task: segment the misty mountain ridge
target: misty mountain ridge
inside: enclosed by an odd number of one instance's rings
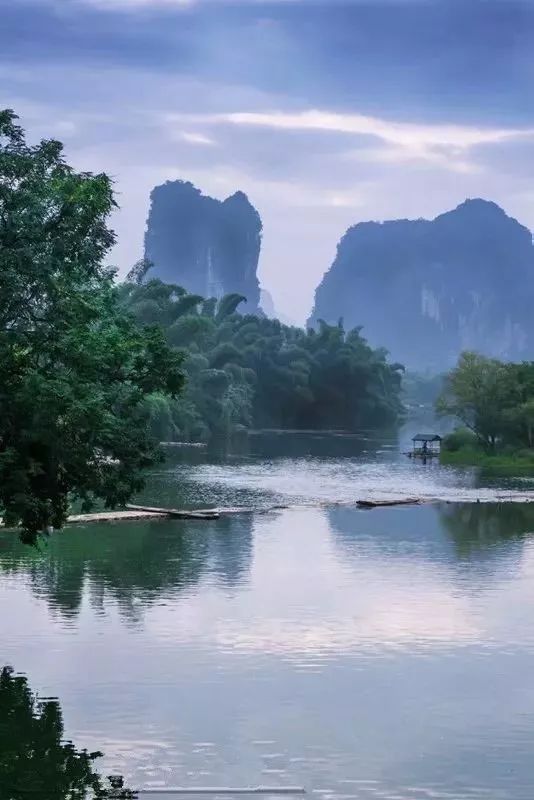
[[[316,290],[315,304],[308,324],[316,324],[319,319],[334,323],[342,316],[346,327],[362,326],[371,346],[385,346],[395,358],[415,368],[441,369],[452,364],[462,350],[471,349],[500,358],[517,360],[534,358],[534,324],[531,299],[534,293],[534,249],[531,232],[493,202],[481,199],[468,199],[456,208],[433,219],[401,220],[359,223],[348,229],[338,245],[336,258]]]

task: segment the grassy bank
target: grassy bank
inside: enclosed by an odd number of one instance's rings
[[[534,471],[534,455],[499,453],[490,454],[480,451],[469,449],[452,452],[444,450],[441,455],[441,463],[447,465],[458,465],[475,466],[502,469],[515,469],[530,470]]]
[[[534,451],[525,449],[517,450],[508,447],[501,450],[497,449],[493,452],[488,452],[475,441],[472,435],[464,431],[457,431],[444,438],[440,461],[445,465],[474,466],[489,470],[511,473],[534,473]]]

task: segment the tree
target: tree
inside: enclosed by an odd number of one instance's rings
[[[509,390],[509,403],[505,411],[506,419],[505,438],[512,445],[531,448],[534,446],[534,362],[521,362],[519,363],[507,363],[505,367]]]
[[[176,397],[182,388],[181,355],[167,345],[161,329],[151,326],[140,328],[120,304],[112,273],[101,264],[115,238],[106,221],[114,205],[111,182],[107,176],[76,172],[63,160],[61,143],[45,140],[34,146],[28,145],[12,111],[5,111],[0,114],[0,499],[6,524],[23,525],[26,540],[31,542],[50,526],[61,527],[66,520],[70,498],[79,499],[85,509],[99,499],[109,508],[123,503],[142,486],[142,470],[158,459],[158,451],[150,434],[146,398],[157,392]]]
[[[460,356],[457,366],[447,375],[443,391],[435,405],[439,413],[457,417],[468,428],[476,435],[480,443],[487,449],[493,449],[498,439],[502,434],[506,426],[507,411],[512,399],[511,387],[506,365],[499,361],[473,352],[464,352]]]
[[[513,421],[519,423],[521,430],[520,432],[524,434],[525,442],[529,448],[532,448],[534,444],[534,397],[530,397],[529,399],[519,405],[512,413],[512,417]]]
[[[122,301],[142,325],[153,319],[160,320],[165,329],[168,343],[184,350],[188,383],[184,395],[167,409],[162,406],[155,424],[169,429],[169,408],[179,438],[208,438],[212,435],[227,435],[244,427],[308,428],[331,427],[353,430],[393,425],[401,413],[400,392],[402,365],[388,363],[386,351],[371,349],[358,328],[346,333],[341,320],[336,326],[321,323],[317,331],[282,325],[279,321],[250,314],[241,315],[237,309],[244,298],[237,294],[205,300],[156,279],[141,285],[126,284],[121,287]]]
[[[142,284],[149,270],[153,268],[153,262],[145,257],[136,262],[127,274],[126,279],[127,282],[133,284],[138,285]]]

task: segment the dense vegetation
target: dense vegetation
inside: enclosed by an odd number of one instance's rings
[[[280,321],[238,312],[243,296],[231,293],[218,301],[187,293],[183,288],[154,279],[147,280],[148,263],[139,263],[121,287],[122,302],[142,326],[158,323],[163,327],[168,343],[183,353],[187,383],[184,394],[177,401],[155,394],[149,400],[155,431],[162,440],[184,439],[205,440],[214,435],[226,435],[239,428],[260,427],[309,429],[324,428],[355,430],[395,424],[401,411],[400,394],[402,367],[388,363],[385,351],[371,349],[357,328],[346,333],[342,325],[319,324],[318,330],[308,330],[282,325]]]
[[[0,113],[0,503],[6,524],[23,524],[29,542],[49,526],[61,527],[67,516],[69,499],[79,498],[87,508],[98,498],[110,507],[124,502],[142,485],[141,472],[157,458],[157,449],[150,433],[145,400],[152,394],[176,396],[183,384],[179,353],[168,347],[160,329],[152,325],[141,330],[120,305],[112,273],[101,265],[115,239],[106,222],[114,203],[109,177],[75,172],[63,160],[61,143],[47,140],[35,146],[28,145],[12,111]]]
[[[466,352],[461,355],[457,365],[447,376],[444,389],[437,403],[438,412],[456,417],[464,427],[446,438],[444,444],[444,459],[456,463],[483,462],[492,459],[497,463],[497,459],[505,465],[515,458],[534,461],[534,362],[507,363],[470,352]]]

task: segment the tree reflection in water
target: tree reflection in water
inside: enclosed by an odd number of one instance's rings
[[[378,559],[386,558],[389,563],[394,560],[439,564],[443,568],[476,576],[508,574],[519,561],[524,543],[534,536],[534,503],[441,503],[402,508],[386,508],[370,512],[359,512],[350,508],[332,507],[327,512],[335,543],[347,562],[360,565],[363,552]]]
[[[10,667],[4,667],[0,673],[0,800],[84,800],[88,798],[124,800],[137,796],[124,786],[120,777],[103,780],[95,770],[94,763],[103,754],[76,749],[72,742],[65,741],[61,707],[57,700],[41,700],[33,694],[25,677],[14,673]]]
[[[501,558],[503,549],[515,544],[520,544],[534,532],[534,504],[526,503],[477,503],[473,504],[453,504],[440,507],[440,515],[442,523],[453,543],[457,560],[481,560],[496,556]]]
[[[174,520],[159,520],[118,525],[98,524],[88,527],[73,527],[53,536],[38,550],[23,545],[10,534],[0,535],[0,573],[26,575],[35,594],[45,599],[66,618],[75,618],[79,612],[85,593],[94,608],[102,609],[109,598],[116,601],[123,616],[131,622],[138,622],[144,610],[161,599],[163,593],[180,593],[194,587],[205,578],[210,578],[226,588],[236,586],[247,578],[252,557],[252,516],[246,514],[203,523]]]

